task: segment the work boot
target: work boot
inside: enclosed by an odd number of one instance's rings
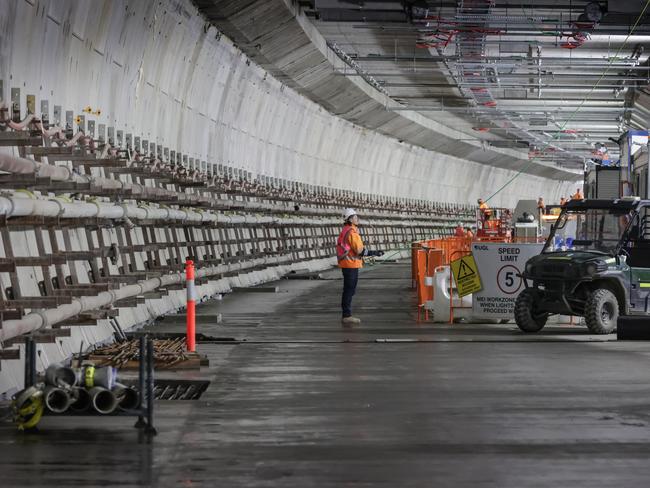
[[[352,327],[361,323],[361,320],[355,317],[349,316],[351,317],[346,317],[342,319],[342,326],[345,327]]]

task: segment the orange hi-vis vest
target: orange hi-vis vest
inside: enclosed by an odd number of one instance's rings
[[[363,260],[360,255],[363,250],[363,243],[359,234],[356,226],[352,225],[345,225],[338,237],[336,247],[338,266],[342,268],[361,268],[363,265]]]

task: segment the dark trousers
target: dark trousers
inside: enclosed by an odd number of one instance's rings
[[[341,268],[343,276],[343,289],[341,307],[342,305],[342,314],[343,318],[350,317],[352,314],[352,299],[355,293],[358,280],[359,268]]]

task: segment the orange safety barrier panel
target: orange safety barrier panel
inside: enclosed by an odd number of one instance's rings
[[[411,258],[412,270],[411,268],[412,274],[411,276],[412,280],[412,288],[416,288],[417,286],[418,267],[417,256],[417,251],[423,247],[422,242],[413,242],[411,248]]]
[[[427,296],[425,283],[427,256],[427,250],[420,249],[416,251],[417,275],[417,287],[418,309],[418,321],[420,316],[420,310],[422,310],[427,299]],[[428,319],[428,313],[425,309],[425,319]]]
[[[431,249],[428,251],[427,268],[426,276],[433,277],[435,269],[443,265],[443,254],[442,250],[438,249]],[[429,286],[431,287],[427,287],[427,291],[426,295],[428,300],[433,300],[434,286]]]
[[[447,237],[414,242],[411,247],[412,275],[412,285],[417,289],[418,305],[418,319],[426,301],[433,299],[433,286],[425,287],[425,277],[430,276],[432,277],[436,268],[440,266],[448,266],[451,259],[454,259],[461,254],[470,252],[472,238],[451,236]],[[425,310],[425,319],[428,319],[428,311]]]

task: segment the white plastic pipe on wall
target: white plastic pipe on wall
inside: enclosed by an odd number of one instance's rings
[[[141,281],[136,284],[124,286],[118,289],[102,292],[95,296],[74,298],[70,304],[61,305],[57,308],[33,311],[20,319],[4,321],[0,330],[0,342],[53,325],[74,317],[84,312],[109,306],[119,300],[136,296],[167,286],[185,282],[185,272],[163,276]],[[198,278],[219,275],[227,272],[242,271],[264,264],[277,264],[283,261],[276,259],[258,258],[247,263],[236,263],[229,265],[224,265],[205,267],[197,270],[195,276]],[[290,260],[291,256],[287,256],[285,260]]]
[[[17,217],[34,216],[68,218],[90,218],[119,219],[128,218],[134,220],[164,220],[201,223],[234,224],[263,224],[274,223],[282,225],[328,225],[338,223],[338,220],[332,219],[295,217],[277,217],[257,215],[251,216],[218,214],[210,211],[200,211],[186,208],[181,209],[147,206],[137,206],[133,204],[119,204],[104,202],[95,202],[73,201],[59,197],[47,198],[37,197],[28,192],[15,191],[0,195],[0,214],[9,217]]]
[[[128,218],[134,220],[168,220],[188,222],[211,222],[219,224],[266,224],[273,223],[283,225],[335,225],[340,223],[340,219],[326,218],[300,217],[279,217],[264,215],[227,215],[189,209],[177,209],[149,206],[137,206],[133,204],[117,204],[105,202],[94,202],[72,201],[59,197],[47,198],[37,197],[27,192],[17,191],[0,195],[0,215],[11,217],[35,216],[69,218],[92,218],[119,219]],[[383,220],[373,220],[374,225],[403,226],[407,227],[416,226],[417,222],[406,220],[393,221]]]
[[[225,200],[210,196],[182,193],[161,188],[151,187],[133,183],[127,183],[114,179],[87,176],[74,173],[66,166],[56,166],[42,163],[29,159],[17,157],[4,153],[0,153],[0,171],[4,171],[18,174],[35,174],[40,177],[47,177],[55,181],[71,181],[79,183],[90,183],[104,190],[123,190],[131,193],[132,198],[151,196],[164,198],[175,201],[180,205],[188,203],[222,204],[226,208],[234,204],[244,210],[257,211],[293,212],[292,203],[283,205],[266,202]],[[302,207],[299,212],[317,215],[329,215],[341,219],[341,210],[336,208],[329,209]],[[407,214],[395,213],[389,214],[369,211],[364,214],[368,217],[377,216],[399,219],[409,218]],[[187,219],[179,217],[183,220]]]
[[[133,183],[126,183],[116,179],[94,177],[73,173],[67,166],[56,166],[42,163],[29,159],[17,157],[4,153],[0,153],[0,170],[16,174],[34,174],[40,177],[47,177],[54,181],[71,181],[79,183],[90,183],[102,189],[109,190],[121,190],[130,191],[134,198],[145,195],[172,198],[191,202],[198,201],[210,201],[205,197],[196,196],[156,187],[151,187]],[[90,162],[94,158],[89,157]]]

